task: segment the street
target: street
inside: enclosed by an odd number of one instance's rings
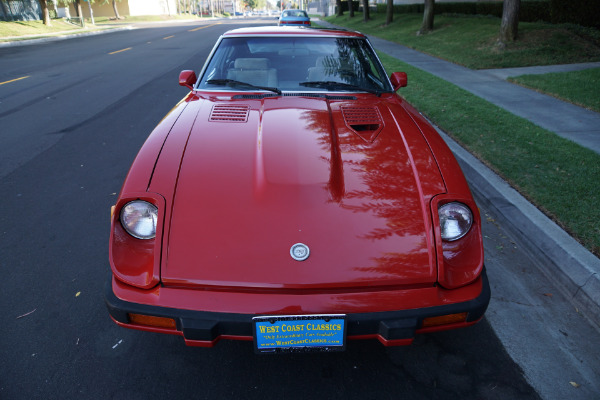
[[[411,347],[386,348],[374,341],[349,342],[347,352],[335,354],[264,356],[254,355],[251,342],[222,341],[213,349],[186,347],[181,337],[120,329],[109,317],[103,300],[104,286],[110,275],[108,261],[109,214],[131,162],[151,130],[189,90],[178,85],[179,71],[186,69],[199,71],[220,34],[230,29],[260,23],[275,24],[275,19],[144,25],[137,29],[30,46],[0,48],[0,84],[0,105],[0,264],[3,278],[0,303],[3,312],[0,318],[0,399],[60,398],[65,399],[238,398],[461,399],[593,398],[600,370],[599,352],[600,334],[542,277],[537,276],[535,266],[483,208],[486,260],[493,298],[486,318],[472,328],[419,336]],[[512,359],[519,354],[531,362],[521,367]],[[532,348],[532,341],[543,349]]]

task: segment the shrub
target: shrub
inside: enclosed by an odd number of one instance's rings
[[[501,18],[502,12],[503,2],[473,2],[465,3],[458,2],[454,3],[436,3],[434,10],[435,14],[455,14],[478,15],[489,15]],[[551,22],[550,0],[541,0],[537,1],[525,1],[521,2],[519,16],[519,20],[525,22],[533,22],[542,21]],[[424,8],[424,4],[412,4],[408,5],[394,5],[394,13],[423,13]],[[386,13],[386,4],[377,4],[377,13]],[[562,4],[562,0],[552,0]],[[595,0],[577,0],[580,1],[597,1]]]
[[[596,0],[571,0],[567,1],[559,0],[550,0],[551,23],[573,23],[584,26],[600,28],[600,1]]]

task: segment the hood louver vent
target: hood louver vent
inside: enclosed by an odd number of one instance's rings
[[[245,123],[248,119],[249,109],[249,105],[239,105],[219,104],[214,105],[209,118],[209,122],[232,122]]]
[[[341,107],[342,113],[347,126],[362,138],[369,142],[373,142],[383,127],[383,123],[379,112],[376,107]]]

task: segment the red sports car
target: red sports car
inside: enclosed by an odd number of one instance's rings
[[[188,345],[210,347],[222,339],[252,340],[256,352],[315,351],[343,350],[350,339],[376,339],[385,345],[411,344],[415,334],[469,326],[482,319],[491,295],[485,272],[479,212],[454,156],[432,126],[395,91],[407,84],[406,74],[397,72],[388,77],[366,37],[357,32],[295,28],[262,27],[231,30],[219,39],[197,79],[194,71],[182,71],[178,82],[191,91],[156,127],[136,157],[113,210],[110,243],[112,278],[105,295],[112,320],[124,327],[183,336]]]

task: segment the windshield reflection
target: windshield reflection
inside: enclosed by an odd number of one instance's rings
[[[262,87],[276,88],[283,91],[337,91],[393,92],[383,68],[366,40],[361,38],[281,37],[245,37],[243,38],[225,38],[219,44],[201,78],[198,88],[202,90],[258,90]],[[346,88],[341,85],[330,88],[326,86],[313,86],[308,88],[300,84],[307,82],[336,82],[356,86]],[[230,88],[226,85],[211,85],[210,82],[229,81],[233,80],[255,86]]]

